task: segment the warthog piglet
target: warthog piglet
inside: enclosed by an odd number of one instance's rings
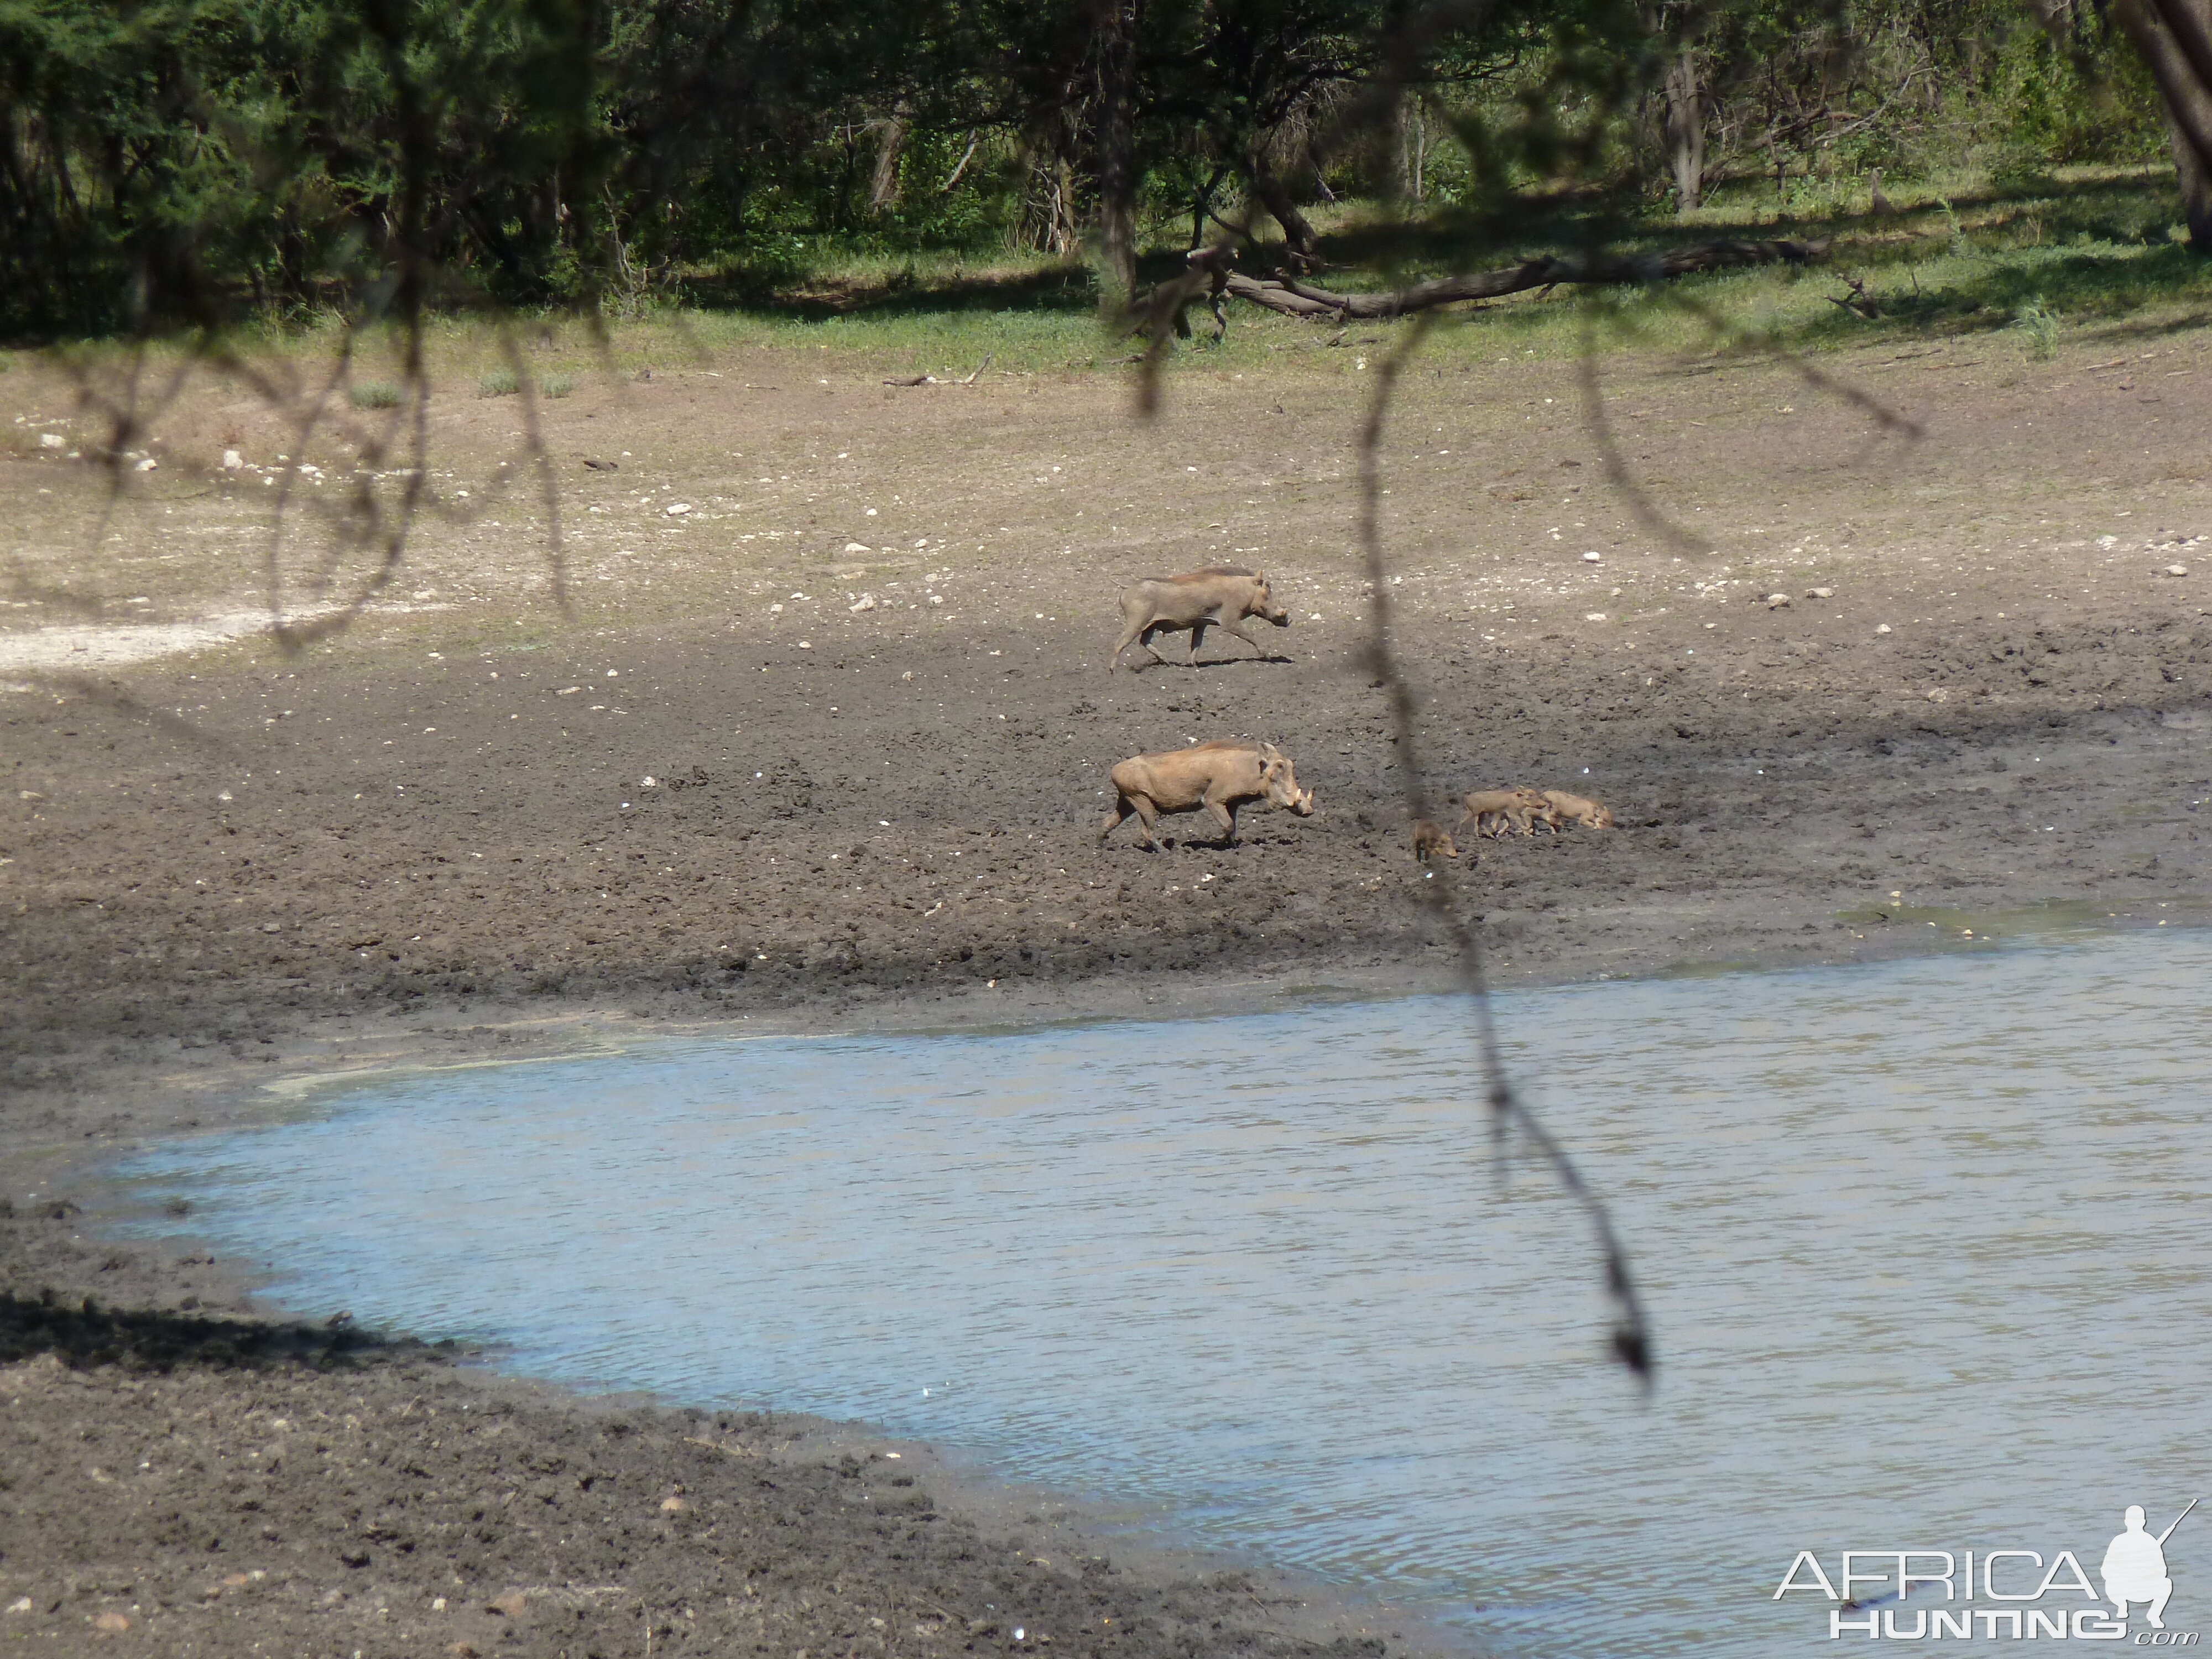
[[[1547,802],[1540,793],[1523,787],[1471,792],[1462,798],[1464,811],[1457,827],[1463,830],[1471,818],[1478,835],[1486,834],[1496,839],[1508,831],[1525,835],[1533,833],[1533,823],[1547,811]]]
[[[1589,828],[1613,827],[1614,820],[1608,809],[1595,800],[1562,791],[1547,790],[1542,792],[1544,802],[1548,809],[1548,819],[1555,827],[1565,822]]]

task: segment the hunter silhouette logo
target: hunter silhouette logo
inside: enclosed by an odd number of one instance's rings
[[[2146,1628],[2134,1632],[2131,1645],[2154,1648],[2197,1646],[2199,1632],[2167,1631],[2165,1616],[2175,1589],[2164,1547],[2200,1500],[2193,1498],[2160,1532],[2151,1533],[2142,1505],[2129,1505],[2099,1565],[2101,1597],[2075,1551],[2008,1548],[1958,1552],[1923,1549],[1845,1550],[1832,1579],[1814,1551],[1799,1551],[1771,1599],[1805,1591],[1828,1601],[1828,1639],[1854,1636],[1911,1641],[1952,1638],[2128,1641],[2131,1607],[2141,1607]]]
[[[2147,1533],[2145,1510],[2139,1505],[2130,1505],[2124,1514],[2124,1530],[2111,1540],[2100,1570],[2107,1600],[2111,1601],[2119,1620],[2127,1620],[2129,1603],[2139,1601],[2148,1602],[2147,1621],[2153,1630],[2164,1630],[2163,1613],[2174,1589],[2164,1560],[2163,1546],[2198,1500],[2194,1499],[2166,1528],[2154,1537]]]

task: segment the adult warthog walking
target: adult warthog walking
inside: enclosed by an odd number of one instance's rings
[[[1168,662],[1150,644],[1154,633],[1188,632],[1191,666],[1208,627],[1217,627],[1251,645],[1264,659],[1273,654],[1240,626],[1246,617],[1257,617],[1284,629],[1291,624],[1287,610],[1273,600],[1267,577],[1241,567],[1215,566],[1181,575],[1146,578],[1124,591],[1120,600],[1124,630],[1109,659],[1109,673],[1132,643],[1139,644],[1156,664]]]
[[[1291,759],[1271,744],[1237,740],[1213,740],[1178,750],[1137,756],[1118,763],[1109,775],[1118,798],[1099,835],[1102,841],[1127,816],[1137,815],[1147,848],[1158,848],[1153,832],[1159,815],[1206,809],[1221,830],[1224,847],[1236,842],[1236,810],[1244,801],[1264,799],[1305,817],[1314,811],[1314,793],[1298,788]]]

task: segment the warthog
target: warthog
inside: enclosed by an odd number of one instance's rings
[[[1102,841],[1133,811],[1139,818],[1147,848],[1158,848],[1153,833],[1158,815],[1206,809],[1221,829],[1224,846],[1235,844],[1237,809],[1243,801],[1265,799],[1304,817],[1314,811],[1314,793],[1297,787],[1291,760],[1272,744],[1215,739],[1181,750],[1133,757],[1115,765],[1109,775],[1118,797],[1099,834]]]
[[[1272,653],[1240,626],[1244,618],[1257,616],[1280,628],[1291,625],[1288,611],[1273,599],[1267,578],[1242,567],[1216,566],[1177,576],[1146,578],[1124,591],[1120,600],[1124,630],[1109,659],[1109,673],[1132,643],[1140,644],[1155,663],[1167,662],[1150,644],[1154,633],[1188,632],[1191,665],[1209,627],[1218,627],[1251,645],[1265,659]]]
[[[1472,818],[1477,833],[1498,838],[1509,830],[1517,834],[1531,834],[1533,823],[1549,811],[1544,796],[1531,788],[1517,787],[1469,793],[1462,799],[1465,811],[1456,828],[1463,830]]]
[[[1461,855],[1452,836],[1436,823],[1425,818],[1416,818],[1413,825],[1413,845],[1417,861],[1426,866],[1433,858],[1455,859]]]
[[[1593,799],[1557,790],[1541,791],[1547,808],[1547,819],[1555,829],[1567,822],[1589,828],[1613,827],[1614,820],[1608,809]]]

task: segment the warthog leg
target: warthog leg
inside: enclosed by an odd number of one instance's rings
[[[1205,800],[1206,809],[1222,830],[1221,846],[1227,847],[1236,845],[1236,817],[1237,802],[1233,799],[1224,799],[1209,794]]]
[[[1124,653],[1133,643],[1141,645],[1154,663],[1164,665],[1167,660],[1153,649],[1150,642],[1152,634],[1161,625],[1156,622],[1149,624],[1139,623],[1127,627],[1109,658],[1109,673],[1118,665]]]
[[[1251,646],[1261,659],[1272,659],[1273,654],[1269,647],[1245,631],[1240,621],[1222,619],[1217,623],[1225,632],[1234,635]]]
[[[1119,794],[1114,809],[1106,818],[1100,831],[1100,840],[1102,843],[1121,822],[1133,813],[1139,818],[1145,845],[1148,850],[1158,850],[1153,832],[1157,823],[1158,812],[1154,804],[1147,796]]]
[[[1197,655],[1212,618],[1200,618],[1190,626],[1189,649],[1186,665],[1197,666]]]

